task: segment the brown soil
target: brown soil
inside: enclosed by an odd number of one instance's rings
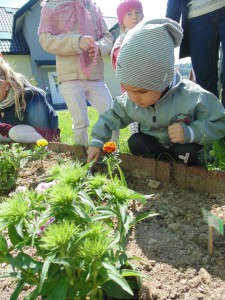
[[[139,294],[139,299],[148,300],[170,300],[174,299],[181,300],[225,300],[225,239],[217,234],[214,235],[214,254],[211,258],[208,254],[208,225],[203,221],[202,208],[211,211],[225,221],[225,194],[215,194],[201,193],[182,189],[178,186],[172,185],[168,187],[160,187],[155,191],[148,186],[150,179],[144,181],[132,178],[128,178],[128,183],[129,187],[145,194],[151,195],[148,199],[147,203],[144,207],[140,205],[136,205],[136,213],[146,211],[154,211],[159,213],[159,216],[141,222],[132,231],[129,239],[128,248],[128,254],[143,258],[143,261],[134,261],[134,264],[147,276],[143,281],[143,288]],[[37,162],[31,162],[20,171],[17,186],[26,185],[35,187],[39,182],[44,181],[47,171],[61,159],[66,160],[70,159],[70,153],[50,155],[43,163]],[[9,300],[17,281],[10,279],[0,279],[0,300]],[[24,299],[26,292],[32,287],[26,286],[19,299]],[[8,267],[4,263],[0,268],[0,274]]]

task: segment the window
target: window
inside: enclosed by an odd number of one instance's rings
[[[11,34],[8,32],[4,31],[0,31],[0,40],[7,40],[11,39]]]

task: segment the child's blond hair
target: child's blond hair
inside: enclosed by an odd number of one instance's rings
[[[21,120],[23,119],[23,113],[26,109],[26,102],[24,94],[25,94],[24,83],[25,81],[26,83],[26,79],[19,74],[13,71],[9,64],[2,58],[0,56],[0,73],[4,79],[4,80],[10,84],[10,88],[12,89],[14,93],[15,107],[16,116]]]

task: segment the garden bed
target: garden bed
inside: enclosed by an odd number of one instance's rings
[[[143,280],[143,287],[139,294],[139,299],[164,300],[176,299],[183,300],[195,300],[200,299],[213,300],[221,300],[225,299],[225,239],[218,235],[214,235],[214,254],[211,258],[208,253],[208,227],[203,219],[202,208],[213,212],[224,220],[225,213],[225,194],[195,191],[179,186],[170,180],[160,180],[169,169],[164,168],[164,172],[156,174],[154,169],[149,170],[153,175],[146,176],[146,167],[141,168],[138,177],[137,167],[129,170],[126,160],[120,165],[124,168],[127,181],[130,188],[141,193],[150,195],[145,206],[137,205],[135,214],[145,211],[153,211],[158,212],[159,216],[142,221],[131,231],[128,244],[128,254],[143,258],[143,261],[135,261],[134,264],[147,276]],[[41,182],[45,181],[46,174],[51,167],[62,160],[67,161],[71,160],[71,151],[62,151],[65,153],[52,154],[42,161],[31,162],[20,171],[17,186],[29,186],[34,188]],[[13,279],[0,279],[0,286],[1,300],[9,300],[16,283]],[[76,157],[83,158],[83,150],[78,148],[74,150]],[[158,189],[152,189],[152,179],[161,182]],[[31,287],[27,285],[19,299],[23,300],[27,292]],[[2,264],[0,273],[6,269],[8,265]],[[137,159],[133,164],[137,166]]]

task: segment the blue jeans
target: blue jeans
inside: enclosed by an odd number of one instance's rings
[[[225,7],[222,8],[217,10],[194,18],[189,19],[189,28],[190,50],[191,58],[193,67],[196,77],[196,82],[200,85],[205,89],[209,91],[219,98],[220,94],[218,90],[218,78],[220,78],[222,85],[222,103],[225,108]],[[219,50],[220,42],[222,45],[223,58],[222,65],[222,74],[218,74],[218,66]]]

